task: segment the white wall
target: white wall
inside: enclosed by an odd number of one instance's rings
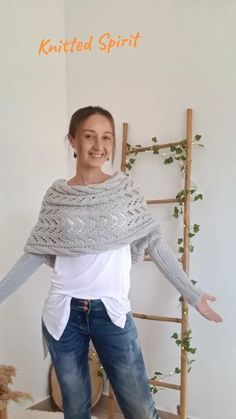
[[[198,349],[189,379],[189,415],[196,419],[233,419],[235,415],[233,391],[236,369],[234,361],[236,348],[234,301],[235,287],[233,280],[233,251],[235,240],[235,226],[233,210],[235,203],[235,133],[234,116],[236,101],[236,60],[234,52],[236,7],[234,1],[189,1],[159,0],[143,2],[129,1],[80,1],[65,1],[65,14],[62,3],[52,1],[39,4],[23,1],[19,7],[14,3],[12,20],[15,25],[9,35],[7,27],[11,16],[5,4],[6,22],[4,37],[10,36],[22,44],[24,53],[18,50],[4,52],[9,56],[5,70],[8,83],[4,89],[4,109],[2,151],[1,189],[5,198],[2,205],[2,259],[1,270],[3,275],[21,252],[23,245],[34,222],[45,188],[53,178],[64,176],[67,165],[66,152],[62,138],[66,133],[69,117],[77,108],[91,104],[104,106],[112,112],[116,120],[118,144],[117,156],[114,169],[119,168],[122,122],[129,122],[129,141],[134,144],[148,144],[155,134],[162,142],[185,137],[186,107],[193,108],[193,126],[195,134],[202,134],[205,149],[194,149],[192,178],[204,195],[204,200],[192,205],[192,221],[201,224],[201,231],[194,242],[196,247],[191,259],[191,276],[198,280],[203,289],[218,297],[214,307],[225,317],[222,325],[211,324],[198,315],[195,310],[190,309],[190,322],[193,333],[193,343]],[[46,381],[47,365],[42,363],[39,328],[40,311],[49,282],[39,284],[39,277],[50,275],[50,269],[42,266],[33,278],[3,304],[0,310],[1,319],[12,319],[2,323],[1,361],[17,364],[21,369],[18,373],[19,389],[30,388],[38,400],[46,395]],[[134,311],[173,315],[178,314],[178,295],[161,275],[153,264],[141,263],[133,268],[131,296]],[[137,321],[148,371],[150,375],[157,369],[168,373],[178,365],[178,351],[169,336],[179,328],[157,323]],[[178,166],[164,167],[159,158],[147,154],[139,156],[133,172],[147,199],[173,196],[181,187]],[[50,34],[56,39],[76,37],[86,41],[91,34],[95,37],[92,51],[48,56],[44,60],[32,55],[37,39]],[[116,48],[108,54],[99,50],[96,41],[101,34],[109,31],[113,37],[127,36],[138,31],[142,37],[136,48]],[[168,242],[174,249],[180,226],[171,216],[172,207],[159,207],[152,209],[161,222]],[[174,412],[179,398],[175,391],[163,390],[154,398],[161,408]],[[25,309],[28,297],[36,294],[41,301],[35,305],[36,296],[29,308]],[[16,349],[12,333],[19,335]],[[19,22],[19,14],[27,10],[27,14]],[[69,173],[73,172],[73,163],[69,161]],[[25,365],[34,373],[23,372]],[[38,375],[35,383],[34,367]],[[41,166],[47,154],[46,165]],[[33,354],[27,349],[33,345]],[[20,182],[21,188],[17,187],[16,180]],[[25,319],[25,330],[21,326]],[[30,20],[32,29],[27,26]],[[65,34],[63,19],[65,15]]]
[[[0,212],[1,250],[0,277],[2,278],[22,254],[25,241],[37,219],[42,197],[49,183],[56,177],[63,176],[67,169],[67,151],[64,140],[67,128],[66,66],[64,56],[53,56],[50,60],[37,54],[40,39],[52,36],[64,36],[64,1],[36,1],[24,0],[20,2],[14,1],[1,1],[1,17],[0,34],[3,45],[1,56],[1,109],[0,176],[1,198]],[[22,287],[0,306],[0,363],[16,365],[17,375],[14,381],[14,388],[32,393],[36,403],[47,395],[47,378],[49,359],[43,362],[40,327],[40,319],[43,302],[47,294],[51,269],[43,265]],[[16,404],[11,404],[10,409],[20,409]]]

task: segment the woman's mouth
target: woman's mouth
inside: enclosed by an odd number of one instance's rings
[[[104,154],[93,153],[89,153],[90,156],[94,158],[100,158],[104,156]]]

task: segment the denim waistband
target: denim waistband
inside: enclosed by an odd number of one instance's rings
[[[94,299],[90,300],[86,299],[82,299],[73,297],[71,299],[71,305],[72,307],[76,307],[78,309],[86,310],[86,306],[89,310],[90,311],[92,310],[97,311],[101,311],[106,310],[104,305],[101,299]]]

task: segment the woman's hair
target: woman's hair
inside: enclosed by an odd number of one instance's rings
[[[86,119],[92,115],[97,114],[99,114],[107,118],[110,122],[112,126],[114,137],[112,155],[112,165],[114,161],[115,149],[116,142],[115,133],[115,123],[113,117],[109,111],[99,106],[88,106],[79,109],[75,112],[73,114],[70,121],[69,127],[69,131],[65,138],[69,139],[70,136],[74,138],[76,133],[76,131],[80,124],[82,124]]]

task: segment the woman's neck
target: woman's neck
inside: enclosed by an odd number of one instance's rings
[[[69,186],[78,185],[89,185],[99,183],[101,183],[105,181],[111,177],[111,175],[104,173],[99,169],[100,170],[95,169],[90,171],[86,170],[86,171],[79,169],[78,171],[77,169],[75,176],[66,182]]]

